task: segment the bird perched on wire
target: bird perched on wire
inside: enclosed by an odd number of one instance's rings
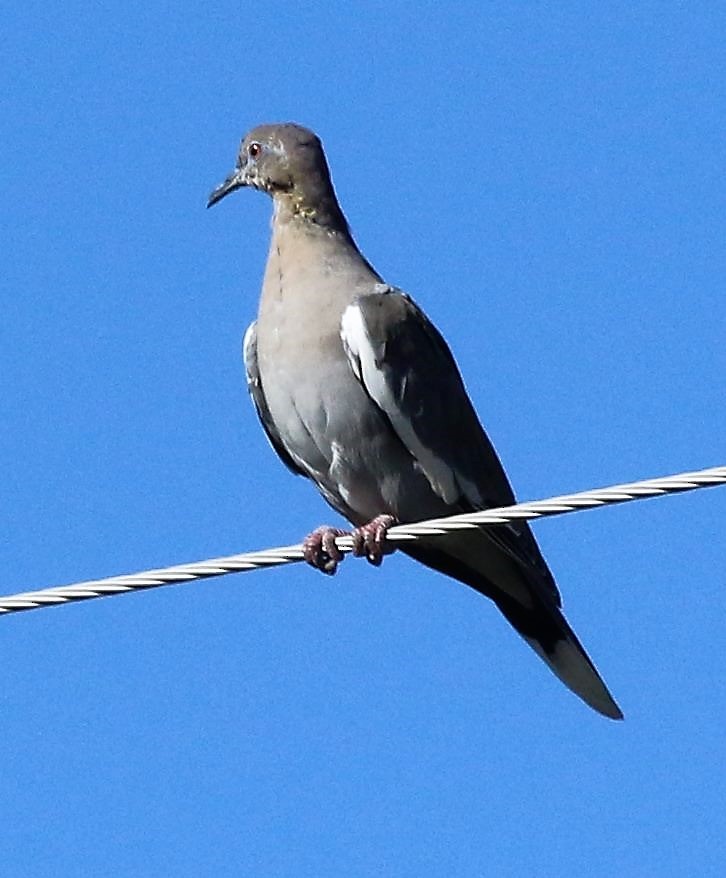
[[[257,413],[272,446],[289,469],[312,480],[330,505],[353,524],[354,553],[378,565],[391,547],[385,536],[390,525],[514,504],[514,494],[500,462],[475,413],[450,350],[438,330],[409,296],[384,282],[357,248],[336,197],[321,142],[313,132],[294,123],[257,126],[243,139],[234,172],[209,196],[208,207],[243,186],[269,193],[274,205],[271,242],[257,318],[245,335],[244,356],[248,385]],[[595,710],[613,719],[623,716],[562,613],[559,591],[527,523],[422,538],[401,547],[405,554],[468,585],[492,600],[508,621],[565,684]],[[345,531],[326,526],[315,529],[304,541],[305,560],[325,573],[333,573],[343,557],[334,540]]]

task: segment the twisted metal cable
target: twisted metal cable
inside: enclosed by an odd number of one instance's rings
[[[602,506],[697,489],[726,483],[726,465],[703,470],[598,489],[466,514],[396,526],[389,530],[386,538],[392,542],[410,541],[427,536],[564,514]],[[303,560],[302,546],[298,544],[224,557],[132,574],[87,581],[0,597],[0,614],[10,613],[104,596],[181,583],[233,573],[296,562]],[[351,537],[340,537],[335,541],[342,552],[349,552],[352,547]]]

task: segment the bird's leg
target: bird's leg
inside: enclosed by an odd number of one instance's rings
[[[328,575],[332,575],[336,572],[338,564],[343,560],[344,555],[338,548],[335,542],[337,537],[348,535],[347,531],[324,525],[317,528],[303,540],[303,556],[305,561],[316,569]]]
[[[313,567],[328,575],[332,575],[336,572],[338,565],[343,559],[344,555],[337,546],[335,541],[337,537],[351,536],[353,541],[352,554],[356,557],[364,557],[375,566],[380,566],[384,556],[395,551],[395,546],[387,542],[386,537],[388,529],[398,522],[392,515],[382,514],[350,532],[324,525],[317,528],[303,540],[303,556],[305,561]]]
[[[384,555],[390,554],[395,550],[395,546],[388,543],[386,537],[389,528],[396,524],[396,520],[391,514],[380,514],[367,523],[357,528],[352,531],[353,545],[352,554],[357,557],[365,556],[368,561],[375,566],[380,566]]]

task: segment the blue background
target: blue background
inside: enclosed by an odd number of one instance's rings
[[[315,128],[325,141],[337,189],[360,246],[384,277],[410,291],[447,335],[480,413],[522,500],[726,463],[724,9],[721,4],[366,3],[56,4],[29,2],[4,12],[0,27],[2,82],[0,401],[1,592],[7,593],[294,542],[320,522],[336,520],[310,485],[291,476],[269,451],[246,395],[240,353],[242,332],[254,315],[267,244],[270,203],[259,193],[239,193],[207,213],[205,196],[232,169],[239,137],[256,123],[293,119]],[[565,690],[478,594],[394,555],[379,571],[349,560],[332,581],[297,566],[0,618],[0,822],[0,874],[12,876],[721,875],[725,856],[724,488],[544,521],[535,529],[564,594],[566,612],[626,713],[624,724],[604,721]]]

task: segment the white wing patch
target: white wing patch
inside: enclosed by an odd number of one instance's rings
[[[357,305],[351,304],[345,310],[342,317],[340,335],[345,351],[355,376],[359,381],[363,381],[360,368],[360,339],[365,339],[369,346],[368,338],[363,323],[362,315]]]
[[[414,459],[436,493],[447,503],[456,503],[463,493],[455,472],[447,463],[421,442],[406,414],[402,411],[387,379],[386,371],[382,364],[385,351],[382,345],[380,350],[375,349],[366,328],[362,313],[356,302],[346,308],[341,321],[341,338],[353,372],[365,388],[368,394],[386,415],[395,431]]]
[[[248,386],[257,380],[256,371],[257,371],[255,363],[256,359],[256,354],[255,350],[256,344],[256,321],[253,321],[248,327],[244,335],[242,349],[246,375]]]

